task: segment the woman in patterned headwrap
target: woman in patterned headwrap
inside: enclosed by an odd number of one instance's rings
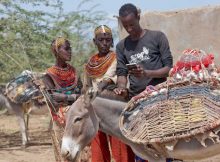
[[[84,84],[84,88],[91,87],[92,87],[96,90],[102,90],[108,85],[116,82],[116,77],[115,73],[116,69],[116,56],[115,52],[111,51],[110,52],[110,47],[114,46],[113,45],[113,41],[111,29],[105,25],[101,25],[95,29],[95,37],[93,40],[98,49],[98,53],[94,54],[89,60],[85,67],[85,75],[86,79],[83,80],[87,82]]]
[[[52,138],[55,154],[56,161],[62,161],[61,152],[60,153],[61,137],[62,139],[65,124],[65,120],[64,115],[67,110],[69,104],[70,105],[79,97],[81,90],[82,84],[77,75],[75,68],[66,62],[71,61],[71,48],[70,43],[66,38],[58,37],[52,42],[51,47],[52,52],[54,55],[56,60],[55,64],[46,70],[46,74],[44,78],[44,82],[46,89],[47,94],[47,98],[49,102],[51,113],[53,120]]]
[[[115,52],[111,51],[110,48],[113,47],[113,41],[111,29],[105,25],[101,25],[94,30],[95,37],[93,40],[98,50],[98,52],[91,57],[85,67],[85,68],[84,89],[87,89],[88,87],[92,87],[97,90],[101,91],[106,88],[114,90],[110,86],[116,84],[116,65],[117,61],[116,60],[116,56]],[[111,162],[111,152],[113,158],[115,162],[134,162],[134,155],[130,148],[114,137],[109,136],[99,130],[97,134],[91,144],[92,156],[92,162]]]

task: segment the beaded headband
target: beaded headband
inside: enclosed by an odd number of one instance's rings
[[[97,27],[94,32],[95,36],[100,33],[107,33],[111,35],[112,35],[112,31],[111,30],[108,26],[105,25],[101,25]]]
[[[62,37],[59,37],[55,39],[55,48],[56,52],[58,52],[59,47],[63,45],[65,42],[66,41],[68,41],[66,39]]]

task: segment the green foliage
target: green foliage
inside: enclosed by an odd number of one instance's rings
[[[102,21],[106,19],[105,14],[101,11],[95,11],[96,6],[93,6],[87,10],[82,10],[66,13],[63,10],[61,0],[1,0],[0,5],[0,69],[1,67],[0,76],[0,82],[7,82],[13,77],[17,76],[22,71],[26,69],[37,71],[43,71],[54,63],[54,59],[50,51],[50,44],[53,39],[58,36],[64,36],[71,41],[73,55],[72,64],[80,71],[82,71],[82,66],[85,62],[90,54],[94,52],[94,46],[92,42],[93,31],[94,27]],[[83,0],[78,8],[89,1],[90,0]]]

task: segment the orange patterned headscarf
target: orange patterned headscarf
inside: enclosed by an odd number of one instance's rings
[[[85,70],[88,76],[92,78],[95,78],[100,77],[106,73],[108,69],[116,58],[116,54],[113,52],[111,51],[105,56],[100,57],[98,54],[93,55],[89,60],[85,67]]]

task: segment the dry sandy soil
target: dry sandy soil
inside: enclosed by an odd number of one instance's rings
[[[34,115],[30,117],[30,126],[29,131],[30,141],[30,145],[26,148],[21,148],[21,135],[19,131],[19,128],[16,117],[13,115],[1,115],[0,118],[0,162],[54,162],[54,156],[49,132],[47,130],[49,121],[49,117],[45,115]]]
[[[1,115],[0,118],[0,162],[55,162],[52,145],[49,132],[47,131],[49,123],[49,117],[45,115],[32,115],[30,118],[29,131],[30,141],[30,145],[26,148],[21,148],[21,136],[19,130],[19,128],[16,117],[13,115]],[[220,162],[220,156],[216,157],[215,157],[208,159],[201,160],[195,162]]]

